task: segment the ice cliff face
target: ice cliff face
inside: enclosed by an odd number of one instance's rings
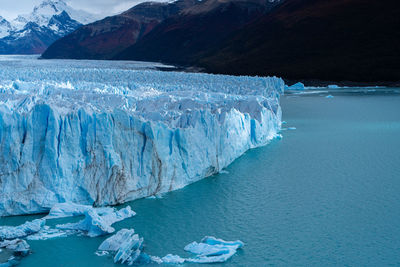
[[[0,216],[46,212],[56,203],[70,202],[100,206],[112,205],[177,189],[220,171],[250,148],[267,144],[279,131],[281,124],[281,110],[279,104],[279,98],[285,83],[279,78],[253,78],[152,71],[135,71],[127,69],[120,63],[86,62],[62,61],[18,62],[0,61]]]

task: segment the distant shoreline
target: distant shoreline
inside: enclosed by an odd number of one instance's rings
[[[400,81],[390,81],[368,82],[342,81],[327,80],[311,79],[301,79],[297,80],[293,79],[288,79],[281,77],[287,85],[292,85],[298,82],[302,83],[307,87],[326,87],[330,85],[337,85],[340,87],[376,87],[374,86],[381,87],[400,87]],[[194,73],[204,73],[225,75],[240,76],[249,76],[247,75],[236,75],[220,73],[207,72],[204,68],[197,67],[191,66],[193,67],[174,66],[174,68],[168,67],[158,67],[155,69],[162,71],[176,71]],[[259,77],[275,76],[273,75],[267,75],[265,76],[261,76]],[[158,62],[157,63],[164,64],[166,63]]]
[[[284,77],[281,77],[287,85],[292,85],[298,82],[302,83],[307,87],[326,87],[329,85],[337,85],[340,87],[373,87],[377,86],[392,87],[400,87],[400,81],[390,81],[368,82],[342,81],[329,80],[311,79],[288,79]],[[220,75],[243,76],[249,76],[247,75],[236,75],[232,74],[220,73],[209,72],[204,68],[193,66],[184,66],[174,65],[162,62],[134,61],[139,62],[153,63],[165,65],[165,67],[155,67],[156,70],[165,71],[169,72],[173,71],[193,73],[206,73]],[[40,54],[33,55],[0,55],[1,56],[30,56],[34,57],[36,56],[38,60],[97,60],[99,59],[50,59],[42,58]],[[262,77],[275,76],[273,75],[259,76]],[[101,61],[115,61],[113,60],[99,60]],[[124,60],[116,60],[119,61],[126,61]]]

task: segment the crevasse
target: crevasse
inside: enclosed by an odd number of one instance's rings
[[[219,172],[248,149],[267,144],[279,132],[281,125],[281,110],[279,104],[279,95],[283,92],[284,82],[279,78],[235,77],[216,75],[150,71],[124,69],[119,62],[113,67],[105,63],[61,61],[39,62],[27,62],[23,66],[0,63],[0,216],[47,212],[55,203],[70,202],[99,206],[112,205],[177,189]]]

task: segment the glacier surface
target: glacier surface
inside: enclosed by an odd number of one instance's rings
[[[284,81],[278,78],[243,77],[144,70],[131,70],[129,63],[93,61],[20,61],[12,59],[4,60],[0,60],[0,216],[48,212],[52,206],[58,203],[67,202],[98,206],[116,205],[136,199],[160,194],[177,189],[219,172],[249,149],[264,145],[277,135],[281,126],[281,113],[279,98],[284,89]]]

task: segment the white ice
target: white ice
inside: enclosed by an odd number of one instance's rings
[[[212,237],[208,236],[202,239],[201,243],[194,242],[187,245],[184,249],[189,252],[196,254],[196,257],[186,259],[186,261],[196,263],[215,263],[224,262],[231,258],[237,251],[237,249],[242,248],[244,244],[242,241],[226,241]]]
[[[100,255],[104,254],[106,252],[113,253],[114,257],[114,262],[123,264],[125,263],[129,265],[143,263],[148,263],[152,260],[147,254],[142,252],[143,248],[143,238],[139,238],[138,234],[135,234],[133,229],[122,229],[114,235],[107,239],[99,246],[97,254]]]
[[[92,206],[86,205],[82,205],[74,203],[57,203],[51,208],[49,214],[44,218],[49,219],[62,218],[76,216],[84,215],[87,211],[95,209],[98,214],[107,214],[114,213],[114,208],[107,207],[101,208],[93,208]]]
[[[161,262],[159,263],[170,264],[183,264],[185,261],[185,259],[177,255],[169,254],[161,258]]]
[[[17,226],[0,226],[0,240],[7,240],[26,237],[26,236],[39,232],[44,226],[46,221],[42,219],[36,219],[36,220],[25,222],[24,224]]]
[[[9,240],[1,241],[0,244],[0,248],[5,248],[11,250],[15,252],[20,253],[24,256],[28,254],[30,250],[30,246],[29,245],[25,240],[17,239],[12,239],[14,240]]]
[[[305,85],[303,83],[299,82],[294,84],[290,86],[288,86],[285,88],[288,90],[305,90]]]
[[[194,242],[187,245],[184,249],[189,252],[193,253],[196,256],[189,258],[183,258],[179,256],[175,255],[169,254],[162,258],[152,257],[153,261],[158,263],[177,264],[181,264],[185,262],[192,263],[220,263],[225,262],[231,258],[231,257],[237,253],[237,249],[243,248],[244,244],[241,240],[233,241],[226,241],[209,236],[205,236],[200,243]]]
[[[5,249],[9,250],[13,252],[11,256],[7,259],[7,262],[1,263],[0,264],[1,267],[9,267],[13,266],[18,265],[20,258],[23,257],[27,256],[30,252],[30,247],[28,243],[24,240],[18,239],[14,239],[12,240],[8,240],[0,241],[0,251],[1,253],[1,249]]]
[[[70,235],[78,233],[78,232],[73,230],[69,231],[61,230],[57,229],[53,229],[48,226],[44,226],[44,228],[38,232],[34,234],[30,235],[25,238],[28,240],[33,240],[37,241],[38,240],[45,240],[62,237],[66,237]]]
[[[56,228],[62,230],[70,230],[81,231],[85,233],[88,237],[94,237],[109,234],[114,232],[115,230],[111,225],[115,223],[134,216],[135,212],[131,210],[130,205],[125,208],[121,209],[118,211],[114,211],[110,213],[106,213],[101,215],[97,213],[96,209],[92,209],[84,211],[84,219],[76,223],[70,223],[58,225],[57,224]]]

